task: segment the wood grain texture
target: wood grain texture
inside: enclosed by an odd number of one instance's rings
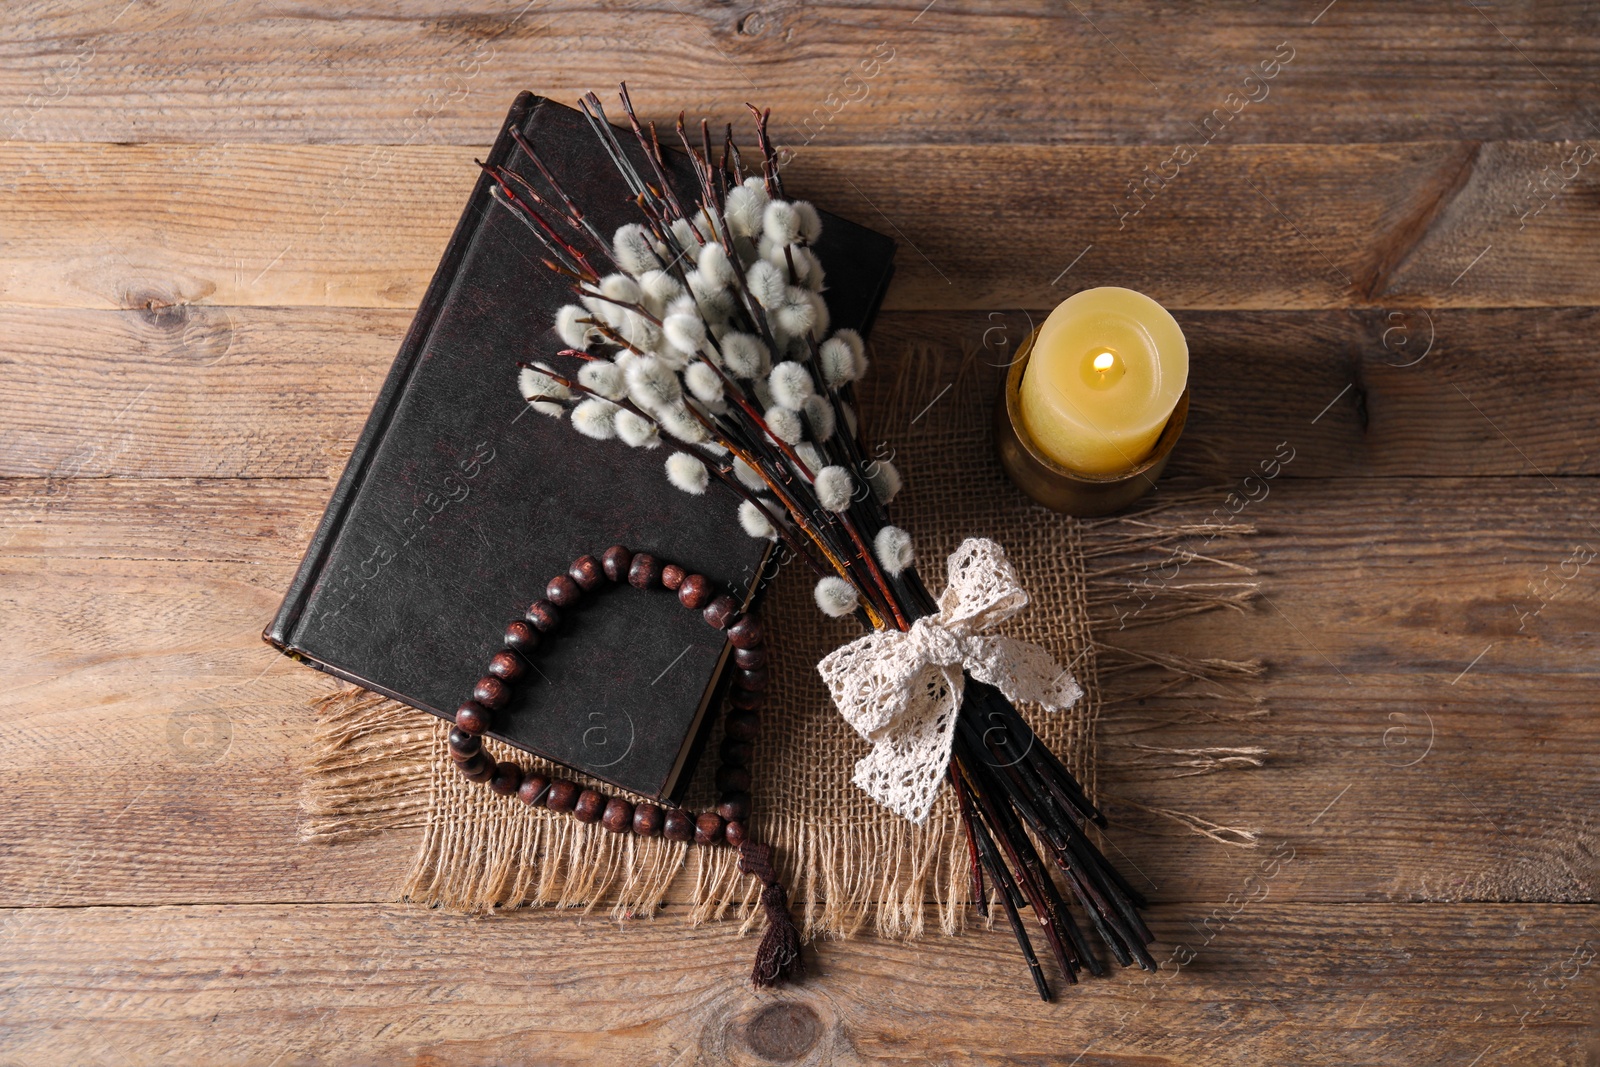
[[[1600,199],[1595,196],[1600,144],[1423,142],[1396,144],[1249,146],[1213,144],[1180,167],[1157,147],[1007,146],[819,147],[796,159],[786,172],[791,192],[894,236],[901,244],[888,309],[1048,309],[1077,289],[1110,284],[1135,286],[1175,309],[1269,309],[1583,305],[1600,303]],[[0,147],[0,227],[8,239],[0,280],[0,304],[158,310],[178,304],[415,307],[477,175],[471,161],[483,148],[433,146],[75,145],[52,148],[14,143]]]
[[[0,138],[35,140],[411,143],[479,144],[517,91],[528,87],[564,100],[630,79],[648,116],[669,121],[679,109],[736,119],[747,99],[775,109],[779,138],[790,143],[1048,142],[1173,144],[1196,138],[1195,128],[1234,94],[1258,96],[1227,126],[1225,136],[1241,142],[1584,137],[1594,132],[1583,103],[1595,87],[1600,26],[1591,7],[1578,3],[1441,6],[1414,0],[1375,7],[1300,3],[1069,5],[1027,0],[997,9],[983,1],[741,6],[691,0],[617,10],[597,2],[555,5],[541,0],[463,0],[448,9],[412,1],[376,9],[340,2],[309,9],[275,0],[240,5],[151,0],[68,9],[40,2],[9,5],[0,58]],[[1293,56],[1272,80],[1246,83],[1246,77],[1276,55]]]
[[[292,310],[178,308],[131,313],[0,311],[4,318],[7,406],[19,414],[0,434],[8,473],[62,478],[111,475],[222,477],[330,477],[340,471],[391,364],[410,317],[408,312],[343,314],[317,309]],[[88,404],[65,414],[55,398],[67,392]]]
[[[1580,2],[1155,4],[1011,3],[642,4],[490,0],[385,5],[21,0],[0,11],[0,729],[0,1060],[9,1063],[827,1063],[1571,1065],[1600,1064],[1596,686],[1599,196],[1600,13]],[[674,916],[626,927],[559,913],[474,920],[388,904],[416,846],[411,831],[315,848],[296,841],[306,702],[331,682],[273,655],[259,640],[382,380],[507,104],[525,87],[566,101],[627,76],[645,116],[743,119],[746,99],[772,107],[790,189],[901,242],[873,372],[954,385],[961,356],[1003,365],[1042,310],[1089,285],[1132,285],[1174,308],[1193,347],[1192,418],[1161,492],[1188,492],[1194,551],[1229,517],[1260,532],[1232,546],[1255,576],[1156,551],[1099,605],[1123,654],[1262,659],[1265,677],[1159,692],[1107,709],[1101,783],[1125,869],[1153,898],[1163,975],[1118,974],[1039,1005],[1003,929],[908,946],[865,941],[821,945],[807,985],[757,996],[742,983],[754,942]],[[1199,592],[1244,576],[1262,583],[1254,606],[1141,627],[1151,589]],[[1271,753],[1259,770],[1178,777],[1186,751],[1257,744]],[[1260,849],[1229,849],[1181,832],[1154,807],[1260,830]]]
[[[1174,459],[1175,465],[1221,481],[1244,478],[1286,442],[1297,454],[1287,477],[1525,475],[1554,477],[1600,473],[1593,420],[1600,417],[1600,320],[1592,309],[1404,310],[1363,309],[1333,312],[1179,312],[1193,358],[1191,423]],[[409,311],[189,307],[136,311],[0,308],[0,405],[9,415],[0,428],[0,477],[333,478],[340,472],[409,322]],[[962,356],[1003,365],[1040,317],[1035,311],[998,310],[967,314],[886,313],[877,325],[874,374],[892,381],[902,360],[919,360],[935,391],[956,379]],[[502,353],[506,364],[550,353],[532,338],[526,351]],[[868,425],[874,439],[895,440],[896,428]],[[1550,418],[1553,408],[1572,411],[1572,419]]]
[[[1591,401],[1597,353],[1595,312],[1584,308],[1443,310],[1409,307],[1316,312],[1174,312],[1190,344],[1190,418],[1173,457],[1173,466],[1223,483],[1245,478],[1286,444],[1297,456],[1285,469],[1285,478],[1498,475],[1556,476],[1593,473],[1599,410]],[[957,379],[961,355],[995,367],[1007,365],[1043,315],[1018,308],[960,314],[910,313],[884,315],[875,346],[882,376],[895,373],[897,361],[918,352],[936,379],[929,392]],[[893,440],[893,426],[873,428],[874,434]],[[1551,410],[1569,412],[1571,418],[1550,418]],[[1529,373],[1533,364],[1549,373]]]
[[[1243,559],[1263,574],[1268,598],[1248,613],[1203,616],[1112,634],[1117,645],[1167,654],[1268,659],[1273,673],[1243,690],[1272,710],[1265,720],[1212,720],[1208,691],[1108,713],[1102,787],[1110,796],[1117,844],[1153,898],[1167,903],[1223,898],[1259,859],[1256,854],[1170,834],[1175,827],[1136,805],[1173,809],[1256,829],[1319,858],[1314,874],[1280,881],[1282,900],[1593,901],[1600,733],[1591,714],[1597,594],[1592,566],[1558,580],[1574,543],[1600,543],[1581,516],[1593,479],[1368,479],[1282,479],[1238,517],[1262,526]],[[22,743],[5,773],[30,806],[0,808],[0,905],[382,900],[409,864],[414,840],[402,833],[349,850],[295,844],[297,767],[312,719],[306,703],[330,681],[269,651],[258,639],[330,489],[325,481],[258,479],[80,479],[0,482],[0,558],[6,613],[18,623],[0,630],[0,660],[15,665],[0,717]],[[1247,773],[1173,778],[1162,750],[1244,745],[1269,749],[1267,767]],[[1167,581],[1160,556],[1104,613],[1137,625],[1149,581]],[[1197,563],[1171,577],[1172,586],[1214,579]],[[1506,763],[1512,752],[1537,754],[1537,776]],[[1205,502],[1179,514],[1203,523],[1212,507]]]
[[[327,679],[295,666],[260,643],[259,632],[292,570],[251,564],[182,566],[145,560],[119,561],[101,555],[21,567],[13,557],[0,562],[6,628],[0,643],[10,664],[0,708],[9,755],[1,771],[8,797],[29,799],[0,809],[6,906],[66,906],[111,895],[124,902],[200,899],[297,900],[388,900],[399,890],[409,851],[393,842],[361,841],[335,852],[299,841],[299,773],[312,720],[307,702],[332,688]]]
[[[0,1055],[15,1062],[249,1064],[331,1062],[439,1064],[940,1063],[956,1065],[1070,1063],[1117,1067],[1236,1062],[1386,1065],[1504,1063],[1582,1066],[1593,1052],[1592,1009],[1600,983],[1593,959],[1600,937],[1571,907],[1368,905],[1361,908],[1280,905],[1274,879],[1265,875],[1236,902],[1155,909],[1151,923],[1165,969],[1152,976],[1134,970],[1067,989],[1054,1005],[1035,1000],[1001,929],[907,945],[864,940],[824,946],[809,985],[776,993],[753,993],[739,983],[754,941],[668,917],[625,927],[575,917],[519,914],[477,922],[426,910],[360,906],[31,909],[4,916],[7,952],[0,966]],[[1279,872],[1308,862],[1285,851]]]

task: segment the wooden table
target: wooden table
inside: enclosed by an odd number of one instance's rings
[[[1599,18],[1591,5],[1324,1],[1184,5],[974,2],[590,5],[494,0],[392,5],[43,0],[7,5],[0,54],[0,520],[5,804],[0,809],[0,1057],[6,1063],[590,1063],[1577,1064],[1600,1063],[1600,912],[1595,908],[1599,735],[1595,713],[1600,375]],[[296,767],[323,677],[273,656],[257,637],[291,575],[506,107],[519,88],[567,99],[626,77],[649,115],[740,119],[745,99],[773,107],[793,190],[898,237],[900,270],[877,335],[960,348],[1092,284],[1131,284],[1173,308],[1192,340],[1194,412],[1183,446],[1211,474],[1216,507],[1286,441],[1296,458],[1244,514],[1263,594],[1248,612],[1199,615],[1130,636],[1149,650],[1264,660],[1261,719],[1183,727],[1197,742],[1267,747],[1268,765],[1251,773],[1154,780],[1108,767],[1101,781],[1142,802],[1263,829],[1258,849],[1125,832],[1118,841],[1152,888],[1163,951],[1192,950],[1181,972],[1121,973],[1037,1002],[1004,929],[907,945],[866,940],[824,945],[807,985],[758,996],[737,980],[751,943],[668,916],[627,929],[565,913],[472,920],[391,904],[416,840],[400,833],[335,847],[299,843]]]

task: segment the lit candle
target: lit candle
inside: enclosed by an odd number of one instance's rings
[[[1020,411],[1026,432],[1041,451],[1062,466],[1079,473],[1103,475],[1130,469],[1150,454],[1187,385],[1188,351],[1184,335],[1172,315],[1151,298],[1127,288],[1105,287],[1081,291],[1061,303],[1039,328],[1020,385]]]

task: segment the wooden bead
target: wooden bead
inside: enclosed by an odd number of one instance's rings
[[[619,583],[627,580],[633,556],[630,550],[621,545],[613,545],[602,554],[602,565],[605,575],[610,581]]]
[[[605,579],[600,562],[590,555],[584,555],[574,561],[568,571],[568,575],[578,586],[582,590],[587,591],[595,588]]]
[[[751,776],[749,771],[742,767],[724,766],[717,769],[715,777],[716,786],[719,791],[747,791],[751,785]]]
[[[551,784],[550,778],[541,774],[529,773],[523,779],[517,793],[519,800],[530,806],[538,806],[543,804]]]
[[[724,629],[737,611],[737,605],[732,598],[724,594],[716,597],[702,610],[702,617],[706,623],[716,629]]]
[[[768,671],[762,668],[754,669],[741,669],[735,674],[734,683],[737,688],[751,692],[762,692],[766,689],[769,678]]]
[[[465,764],[457,765],[463,768],[463,775],[470,783],[481,784],[489,781],[493,773],[493,761],[487,761],[483,767],[468,771]]]
[[[619,834],[628,832],[632,826],[634,811],[633,804],[621,797],[612,797],[606,804],[600,820],[603,827],[610,832]]]
[[[637,589],[646,590],[657,584],[661,575],[661,564],[652,556],[646,553],[637,553],[632,558],[628,573],[628,583]]]
[[[721,794],[716,810],[718,815],[730,822],[748,817],[750,805],[750,795],[747,791],[739,790],[730,790]]]
[[[539,632],[546,633],[556,628],[559,624],[561,616],[560,612],[556,605],[548,599],[541,599],[536,601],[527,609],[526,618]]]
[[[449,745],[451,756],[459,761],[466,759],[482,749],[482,738],[478,734],[469,732],[456,725],[449,733]]]
[[[462,774],[468,781],[477,782],[483,782],[489,780],[494,771],[495,763],[486,752],[481,751],[469,759],[457,764]]]
[[[767,657],[767,651],[762,645],[750,648],[735,648],[734,653],[734,661],[736,666],[742,669],[755,669],[765,665]]]
[[[677,841],[688,841],[693,838],[695,829],[695,820],[691,814],[681,809],[668,809],[665,814],[663,826],[663,837],[668,840]]]
[[[591,823],[599,819],[607,803],[607,798],[601,793],[592,789],[584,789],[578,796],[573,811],[574,817],[584,823]]]
[[[523,770],[518,764],[511,762],[501,762],[496,765],[489,782],[490,787],[497,795],[508,796],[516,794],[522,784]]]
[[[737,708],[743,710],[753,710],[760,707],[764,702],[765,694],[736,688],[731,695],[731,703]]]
[[[764,632],[761,623],[756,616],[747,614],[731,625],[728,630],[729,641],[737,648],[753,648],[763,644]]]
[[[721,766],[748,766],[753,758],[753,747],[750,743],[725,736],[721,744],[719,754]]]
[[[687,576],[687,572],[680,566],[668,563],[662,567],[660,580],[662,585],[669,590],[677,591]]]
[[[576,783],[565,779],[557,778],[551,781],[546,798],[546,807],[553,811],[564,812],[572,810],[576,804],[580,791]]]
[[[661,832],[663,821],[663,813],[661,808],[653,803],[643,802],[635,806],[633,817],[633,831],[637,836],[646,837],[655,836]]]
[[[695,823],[695,828],[693,838],[695,843],[701,845],[709,845],[717,843],[722,839],[724,827],[724,819],[713,810],[700,814]]]
[[[507,682],[515,682],[527,673],[527,666],[524,660],[516,653],[507,649],[499,652],[491,658],[487,669],[490,674]]]
[[[531,655],[539,645],[539,633],[529,621],[518,619],[508,624],[503,640],[504,645],[524,655]]]
[[[468,700],[459,705],[455,715],[455,723],[462,731],[472,734],[481,734],[488,728],[489,720],[489,710],[475,700]]]
[[[714,588],[710,580],[703,575],[691,574],[684,579],[678,591],[679,599],[683,606],[692,610],[700,610],[710,602],[714,594]]]
[[[512,695],[511,687],[499,678],[492,675],[486,675],[479,679],[473,691],[473,699],[479,704],[492,711],[501,709],[509,703]]]
[[[752,711],[742,711],[729,714],[725,723],[725,732],[727,736],[741,742],[754,742],[759,734],[760,724],[759,713]]]
[[[582,590],[579,586],[570,576],[563,574],[551,579],[547,586],[545,597],[559,607],[570,607],[576,604],[582,597]]]
[[[747,833],[744,823],[740,820],[730,820],[724,828],[724,837],[728,844],[736,848],[742,845],[747,838]]]

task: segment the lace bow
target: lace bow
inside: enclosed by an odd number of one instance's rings
[[[987,539],[966,539],[948,561],[948,580],[936,614],[916,620],[909,631],[883,630],[868,634],[826,655],[817,666],[842,716],[874,748],[858,764],[852,781],[876,800],[916,824],[925,821],[947,770],[964,687],[964,672],[999,689],[1009,700],[1039,704],[1054,712],[1070,707],[1082,694],[1076,680],[1042,648],[1024,640],[983,633],[1023,609],[1030,601],[999,545]]]

